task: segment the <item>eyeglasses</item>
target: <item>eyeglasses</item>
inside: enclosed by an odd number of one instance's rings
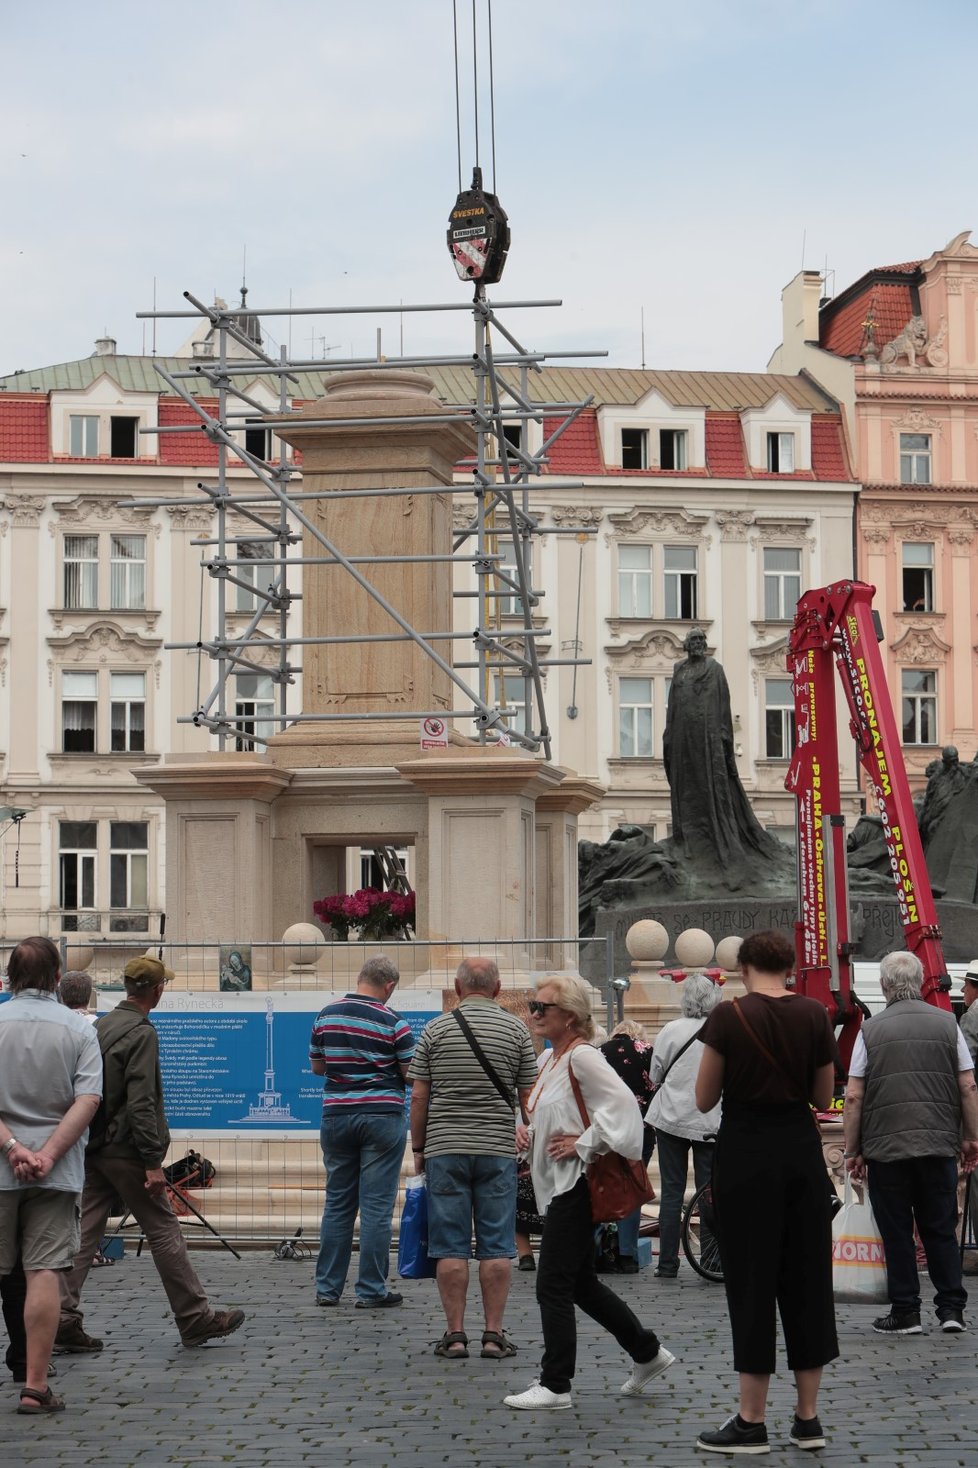
[[[552,1002],[542,1002],[534,1000],[528,1002],[528,1009],[530,1014],[534,1016],[542,1016],[545,1012],[551,1008],[560,1008],[559,1004]]]

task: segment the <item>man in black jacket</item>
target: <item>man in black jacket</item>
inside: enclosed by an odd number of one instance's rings
[[[79,1297],[104,1231],[115,1198],[119,1196],[142,1228],[185,1346],[193,1347],[230,1334],[245,1320],[242,1310],[213,1311],[192,1265],[180,1226],[170,1206],[162,1164],[171,1140],[164,1113],[157,1033],[148,1016],[159,1003],[172,973],[157,959],[142,957],[131,960],[123,970],[127,998],[97,1022],[96,1031],[104,1064],[103,1105],[93,1123],[86,1158],[86,1176],[83,1196],[81,1245],[72,1269],[61,1277],[61,1318],[55,1346],[68,1353],[100,1352],[104,1342],[85,1333]]]

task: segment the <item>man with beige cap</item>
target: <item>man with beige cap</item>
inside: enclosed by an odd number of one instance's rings
[[[149,1019],[173,973],[158,960],[149,956],[131,959],[123,971],[127,999],[99,1019],[95,1027],[104,1066],[103,1103],[92,1124],[87,1152],[80,1249],[71,1270],[61,1276],[61,1315],[55,1348],[68,1353],[101,1352],[104,1342],[84,1332],[79,1297],[117,1196],[141,1227],[172,1309],[183,1344],[191,1348],[233,1333],[245,1320],[242,1310],[213,1311],[191,1263],[184,1238],[169,1202],[162,1165],[171,1140],[164,1112],[157,1032]]]

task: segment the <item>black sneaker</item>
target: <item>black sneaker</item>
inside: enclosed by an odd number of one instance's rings
[[[825,1446],[825,1436],[818,1417],[806,1420],[799,1418],[796,1413],[788,1439],[797,1447],[808,1450],[820,1449]]]
[[[739,1417],[735,1414],[720,1429],[713,1431],[704,1431],[697,1437],[696,1446],[704,1450],[729,1454],[767,1454],[770,1450],[765,1423],[751,1424],[741,1424]]]
[[[937,1309],[937,1317],[941,1330],[945,1332],[964,1332],[967,1328],[964,1321],[963,1310],[958,1308],[945,1306]]]
[[[892,1309],[888,1315],[874,1320],[872,1328],[874,1332],[884,1334],[898,1334],[905,1335],[922,1333],[919,1310],[912,1311]]]
[[[391,1308],[402,1305],[403,1296],[395,1291],[389,1291],[385,1296],[356,1300],[356,1309],[378,1309]]]

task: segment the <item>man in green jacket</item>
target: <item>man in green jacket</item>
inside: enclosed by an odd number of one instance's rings
[[[101,1352],[104,1342],[85,1333],[79,1297],[117,1196],[135,1217],[146,1238],[184,1345],[192,1348],[235,1331],[245,1319],[242,1310],[213,1310],[192,1266],[183,1234],[170,1206],[162,1164],[171,1140],[164,1112],[157,1032],[149,1019],[173,973],[156,959],[143,956],[129,961],[123,971],[127,998],[98,1021],[95,1027],[104,1066],[103,1103],[92,1124],[87,1153],[80,1248],[71,1270],[61,1275],[61,1316],[55,1347],[69,1353]]]

